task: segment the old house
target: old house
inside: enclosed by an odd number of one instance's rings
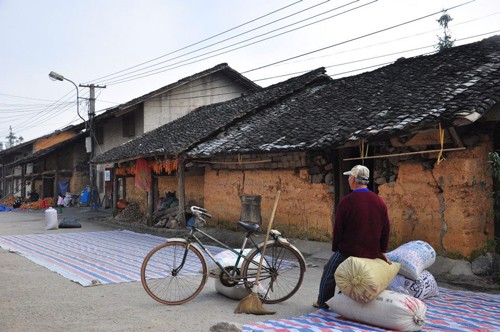
[[[274,226],[287,235],[326,241],[331,235],[336,202],[349,191],[345,179],[341,174],[357,163],[366,164],[372,171],[371,188],[388,203],[391,221],[391,241],[393,246],[415,239],[427,240],[441,255],[454,253],[466,256],[483,247],[498,234],[499,226],[494,224],[492,195],[495,190],[487,154],[500,148],[498,126],[500,107],[500,37],[496,36],[478,42],[453,48],[436,54],[399,60],[395,63],[369,72],[332,81],[320,70],[295,78],[302,83],[289,90],[291,80],[268,87],[282,95],[271,98],[262,91],[224,103],[201,107],[187,115],[158,129],[155,137],[166,143],[154,145],[147,136],[100,157],[110,163],[140,158],[170,158],[180,160],[178,174],[197,169],[197,183],[190,186],[186,176],[186,198],[202,203],[214,216],[212,223],[232,228],[240,213],[240,195],[261,195],[264,220],[268,216],[277,188],[282,192]],[[178,188],[183,182],[167,176],[162,182],[162,190]],[[181,130],[196,127],[182,136],[177,136]],[[212,114],[228,115],[214,120]]]
[[[5,150],[0,152],[2,175],[2,191],[4,196],[18,196],[24,198],[28,198],[30,192],[37,192],[40,198],[50,197],[57,201],[58,187],[63,181],[67,190],[73,193],[80,193],[89,181],[89,156],[85,148],[85,132],[81,132],[83,124],[66,128]]]
[[[187,114],[197,107],[228,100],[259,89],[260,87],[230,67],[225,62],[211,68],[184,78],[110,109],[95,118],[97,148],[94,154],[97,156],[130,140],[138,137],[161,126]],[[107,177],[111,165],[99,164],[97,170],[97,186],[102,196],[111,194],[112,177]],[[127,186],[119,180],[120,190],[118,194],[124,198],[127,194]]]

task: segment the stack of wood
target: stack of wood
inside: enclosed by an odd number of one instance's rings
[[[154,227],[160,228],[162,227],[174,229],[179,227],[179,206],[166,209],[157,211],[153,215],[153,221]],[[185,212],[180,212],[183,213]]]

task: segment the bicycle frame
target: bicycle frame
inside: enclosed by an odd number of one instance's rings
[[[260,253],[258,245],[253,238],[251,232],[246,232],[246,234],[241,247],[238,251],[234,249],[205,232],[199,228],[197,226],[193,225],[189,234],[186,238],[188,245],[187,250],[193,242],[197,244],[213,261],[217,265],[219,269],[233,281],[237,280],[240,281],[244,278],[239,277],[235,277],[236,273],[236,269],[234,269],[229,273],[222,264],[217,261],[214,256],[210,251],[201,241],[194,233],[201,233],[202,235],[207,237],[216,243],[236,254],[237,258],[234,266],[237,267],[241,259],[249,261],[249,259],[243,254],[249,239],[254,246],[256,250]],[[260,265],[258,261],[253,260],[252,263],[258,265]],[[180,267],[182,267],[185,260],[185,255],[181,263]]]

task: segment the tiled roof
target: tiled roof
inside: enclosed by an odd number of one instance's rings
[[[436,54],[399,60],[395,63],[367,73],[335,80],[317,82],[250,117],[246,117],[214,138],[194,147],[189,153],[192,157],[231,153],[303,150],[342,146],[362,138],[373,141],[399,135],[414,130],[435,127],[439,121],[445,127],[470,123],[484,115],[495,103],[500,102],[500,36],[494,36],[479,42],[456,47]]]
[[[28,155],[22,158],[8,164],[7,167],[15,167],[15,166],[32,162],[56,150],[65,146],[73,143],[79,140],[83,141],[84,137],[88,135],[88,132],[80,132],[74,136],[58,143],[50,146],[44,149]]]
[[[268,87],[247,95],[224,102],[201,107],[161,127],[146,133],[139,137],[110,150],[94,158],[94,162],[99,163],[116,162],[154,155],[165,155],[174,156],[180,154],[194,145],[207,139],[242,119],[258,111],[262,108],[277,103],[288,95],[292,94],[315,81],[327,81],[331,80],[325,73],[325,69],[321,68],[305,74]]]

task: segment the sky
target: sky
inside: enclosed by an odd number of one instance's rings
[[[333,79],[362,73],[392,63],[399,58],[432,54],[444,29],[436,22],[445,8],[453,20],[449,24],[449,32],[456,46],[471,43],[500,33],[500,0],[282,0],[143,0],[96,0],[76,1],[54,0],[0,0],[0,142],[6,142],[10,133],[26,142],[88,119],[89,89],[78,85],[96,84],[104,88],[96,88],[96,113],[100,114],[107,109],[214,66],[223,63],[264,87],[323,66]],[[62,75],[68,80],[52,81],[48,75],[52,70]],[[78,94],[80,118],[77,114],[77,88]]]

